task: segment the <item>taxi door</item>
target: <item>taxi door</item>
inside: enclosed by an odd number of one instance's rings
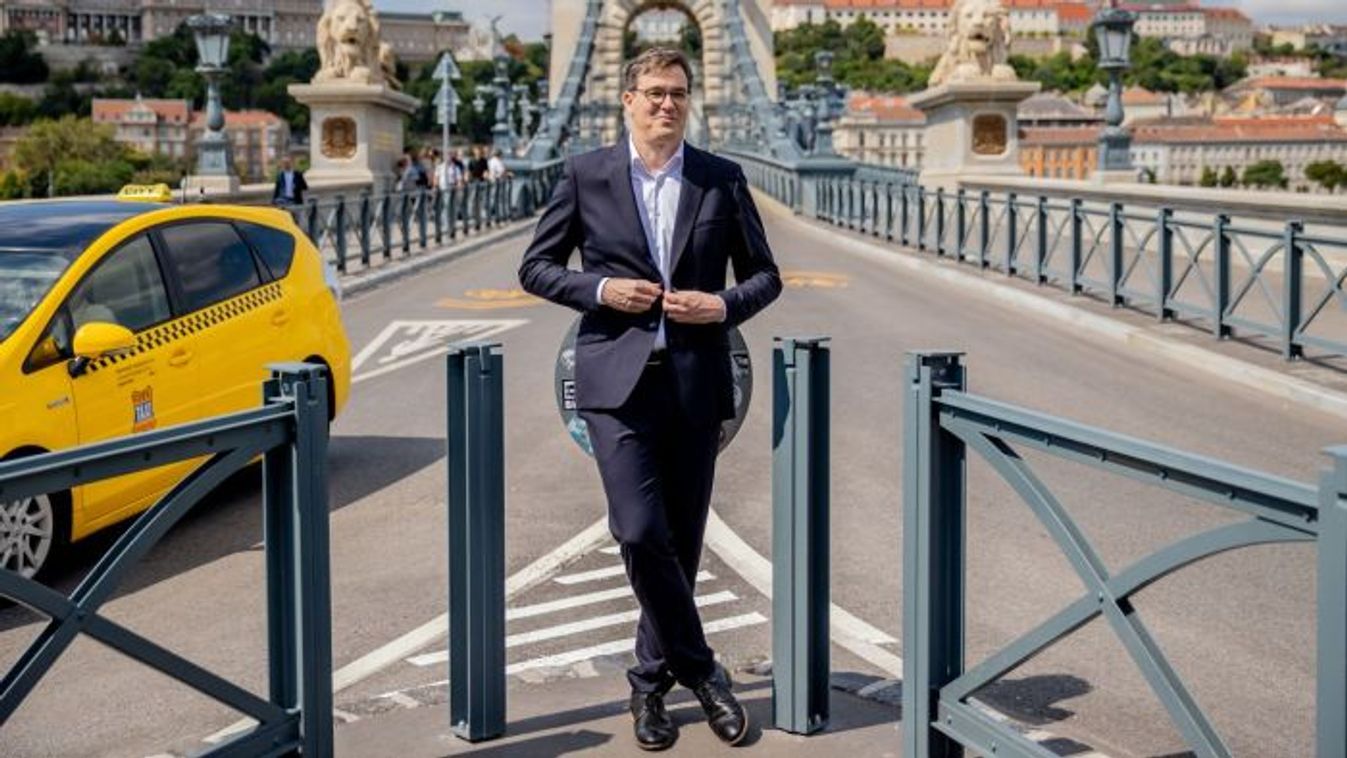
[[[228,220],[211,219],[170,224],[158,229],[166,260],[182,296],[185,309],[184,320],[190,324],[201,347],[199,396],[203,418],[259,407],[262,403],[262,381],[268,377],[269,347],[278,337],[269,322],[274,310],[268,306],[279,296],[279,285],[263,283],[262,274],[252,250]]]
[[[116,323],[136,333],[137,346],[125,354],[105,357],[90,362],[70,381],[80,441],[82,445],[191,421],[197,415],[196,388],[198,384],[197,339],[174,318],[167,284],[150,238],[142,233],[130,239],[106,256],[74,289],[64,305],[74,335],[82,325],[94,322]],[[79,535],[98,528],[151,505],[156,497],[183,477],[195,463],[184,462],[89,484],[83,488]]]

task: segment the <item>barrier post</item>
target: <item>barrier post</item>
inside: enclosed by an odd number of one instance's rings
[[[773,352],[773,724],[778,729],[797,734],[809,734],[824,728],[829,718],[829,601],[829,438],[830,352],[826,337],[799,339],[778,339]]]

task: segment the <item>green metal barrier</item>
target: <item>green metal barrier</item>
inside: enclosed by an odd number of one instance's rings
[[[1055,755],[968,703],[973,694],[1095,618],[1102,617],[1117,636],[1192,751],[1203,758],[1229,756],[1230,751],[1134,608],[1130,598],[1143,588],[1196,561],[1237,548],[1280,542],[1316,542],[1318,558],[1318,609],[1317,756],[1341,758],[1347,750],[1347,555],[1347,447],[1332,448],[1333,469],[1314,487],[965,393],[965,371],[958,353],[912,353],[908,358],[904,424],[904,756],[961,756],[965,747],[984,755],[1049,757]],[[965,457],[970,450],[980,456],[1021,498],[1061,550],[1087,590],[1080,598],[970,669],[964,659]],[[1085,465],[1246,514],[1249,518],[1190,536],[1155,551],[1114,574],[1048,487],[1018,453],[1020,447]]]
[[[503,446],[503,358],[496,343],[454,347],[447,356],[448,382],[449,623],[448,628],[449,707],[451,728],[456,736],[474,742],[501,737],[505,728],[504,481]]]
[[[778,340],[773,356],[773,627],[773,723],[776,728],[801,735],[823,729],[829,718],[829,603],[829,444],[830,350],[824,338]]]
[[[259,722],[257,726],[212,748],[206,755],[279,755],[298,751],[307,756],[330,756],[333,752],[331,629],[326,463],[328,410],[325,368],[307,364],[274,365],[272,378],[265,383],[263,408],[0,464],[0,497],[19,499],[208,455],[204,462],[129,526],[69,597],[8,570],[0,570],[0,595],[25,605],[51,619],[0,682],[0,745],[5,723],[78,636],[84,634]],[[137,634],[98,612],[139,560],[210,491],[258,456],[262,455],[268,608],[269,697],[264,699]]]

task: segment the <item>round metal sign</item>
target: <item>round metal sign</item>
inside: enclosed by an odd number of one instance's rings
[[[557,405],[568,434],[585,453],[592,456],[593,451],[586,424],[578,415],[576,407],[574,373],[576,340],[580,321],[578,317],[566,333],[557,355],[554,374],[554,382]],[[745,418],[752,394],[752,369],[750,355],[745,341],[737,328],[731,328],[728,333],[733,384],[733,398],[735,415],[722,423],[719,442],[719,450],[723,451],[736,435]]]

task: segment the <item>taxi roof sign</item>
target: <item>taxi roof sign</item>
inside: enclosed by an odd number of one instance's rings
[[[117,199],[127,201],[170,203],[173,199],[172,189],[165,182],[157,184],[132,184],[126,185],[118,192]]]

